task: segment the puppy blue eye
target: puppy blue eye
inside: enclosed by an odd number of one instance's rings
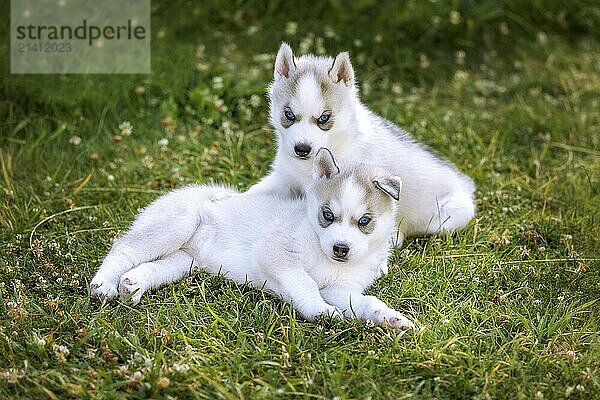
[[[363,227],[367,225],[371,222],[371,218],[366,216],[364,216],[360,218],[358,222],[358,225]]]
[[[323,114],[318,118],[317,122],[320,124],[324,124],[328,122],[330,118],[330,115],[328,114]]]
[[[294,121],[296,118],[294,114],[290,109],[286,108],[285,110],[284,108],[284,114],[287,119],[291,121]]]
[[[328,222],[333,222],[334,220],[334,215],[332,212],[328,210],[324,210],[323,213],[323,218]]]

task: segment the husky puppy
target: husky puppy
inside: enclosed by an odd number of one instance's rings
[[[397,217],[396,245],[401,245],[404,235],[441,233],[454,231],[465,226],[475,214],[474,187],[472,180],[458,171],[455,167],[412,139],[409,134],[366,108],[360,101],[355,83],[354,72],[347,52],[339,53],[335,58],[306,55],[296,58],[288,44],[282,43],[275,60],[274,79],[269,86],[270,120],[276,131],[278,146],[271,172],[258,183],[248,190],[252,193],[278,193],[286,196],[302,194],[311,183],[311,159],[321,147],[329,147],[342,167],[347,163],[360,162],[384,168],[402,179],[403,185]]]
[[[191,268],[201,268],[213,274],[222,274],[240,284],[246,283],[272,292],[291,304],[305,319],[312,320],[320,315],[353,318],[403,329],[413,327],[412,322],[374,296],[363,295],[363,291],[380,275],[381,263],[386,264],[389,250],[389,232],[393,229],[402,182],[397,177],[382,169],[363,165],[347,166],[341,173],[328,149],[320,149],[313,158],[313,183],[306,189],[304,198],[282,198],[262,193],[244,193],[213,201],[213,195],[229,190],[221,186],[188,186],[162,196],[141,212],[128,232],[114,244],[91,283],[91,295],[110,298],[120,295],[137,303],[146,290],[181,279],[189,274]]]

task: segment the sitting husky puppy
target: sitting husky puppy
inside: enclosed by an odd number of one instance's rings
[[[283,199],[266,194],[250,193],[235,195],[216,201],[211,200],[215,194],[228,190],[221,186],[188,186],[162,196],[140,213],[129,231],[114,244],[91,283],[91,294],[100,297],[131,296],[131,301],[137,303],[146,290],[181,279],[195,266],[214,274],[222,274],[238,283],[267,289],[290,303],[305,319],[312,320],[320,315],[353,318],[403,329],[413,326],[409,320],[374,296],[363,295],[363,291],[380,275],[381,263],[386,264],[389,250],[389,232],[393,229],[402,183],[397,177],[382,169],[360,165],[349,166],[340,172],[330,152],[322,148],[313,159],[314,180],[303,199]]]
[[[286,196],[302,194],[311,182],[311,159],[319,148],[324,147],[331,149],[341,167],[350,162],[359,162],[384,168],[402,179],[403,185],[397,218],[397,246],[401,245],[405,235],[439,233],[448,232],[464,227],[475,214],[474,185],[471,179],[461,173],[452,165],[413,140],[409,134],[370,111],[360,102],[355,84],[353,68],[347,52],[340,53],[335,58],[306,55],[295,58],[290,47],[283,42],[275,60],[274,79],[269,87],[270,110],[270,121],[275,128],[277,135],[278,147],[271,173],[248,190],[253,193],[278,193]]]

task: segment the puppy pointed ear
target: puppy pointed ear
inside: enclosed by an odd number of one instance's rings
[[[294,71],[296,67],[293,53],[291,48],[286,42],[282,42],[277,54],[275,63],[274,72],[274,78],[277,79],[282,76],[289,79],[290,74]]]
[[[352,65],[350,61],[349,54],[348,52],[340,52],[335,58],[332,66],[329,71],[329,76],[335,83],[342,82],[347,86],[350,87],[354,84],[354,73]]]
[[[331,152],[326,148],[320,148],[315,157],[313,164],[313,177],[314,179],[326,177],[325,178],[329,179],[336,175],[340,172],[339,168],[336,163]]]
[[[400,178],[392,175],[387,175],[389,176],[378,177],[377,176],[373,182],[376,187],[397,201],[399,200],[402,186],[402,182]]]

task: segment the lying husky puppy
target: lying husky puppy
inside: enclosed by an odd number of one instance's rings
[[[140,213],[129,231],[114,244],[91,283],[91,294],[99,297],[132,296],[130,300],[137,304],[145,290],[184,278],[194,265],[214,274],[222,274],[238,283],[267,289],[290,303],[304,318],[311,320],[320,315],[343,316],[405,329],[413,326],[409,320],[374,296],[363,295],[363,291],[380,275],[381,263],[386,264],[389,248],[389,232],[393,229],[401,185],[401,180],[382,169],[360,165],[349,166],[340,172],[328,149],[321,149],[313,159],[314,182],[306,191],[306,197],[299,199],[283,199],[266,194],[250,193],[236,195],[216,201],[211,200],[215,194],[228,190],[220,186],[188,186],[162,196]]]
[[[360,162],[385,168],[402,179],[403,185],[397,218],[398,239],[396,245],[400,245],[405,235],[447,232],[464,227],[475,216],[474,183],[449,163],[413,140],[409,134],[368,110],[360,101],[355,83],[353,69],[347,52],[342,52],[334,58],[305,55],[295,59],[290,47],[283,42],[276,57],[274,75],[269,91],[270,107],[270,121],[276,130],[278,147],[271,173],[249,190],[253,193],[280,193],[286,196],[301,194],[311,184],[311,159],[320,147],[330,148],[342,168],[347,162]]]

